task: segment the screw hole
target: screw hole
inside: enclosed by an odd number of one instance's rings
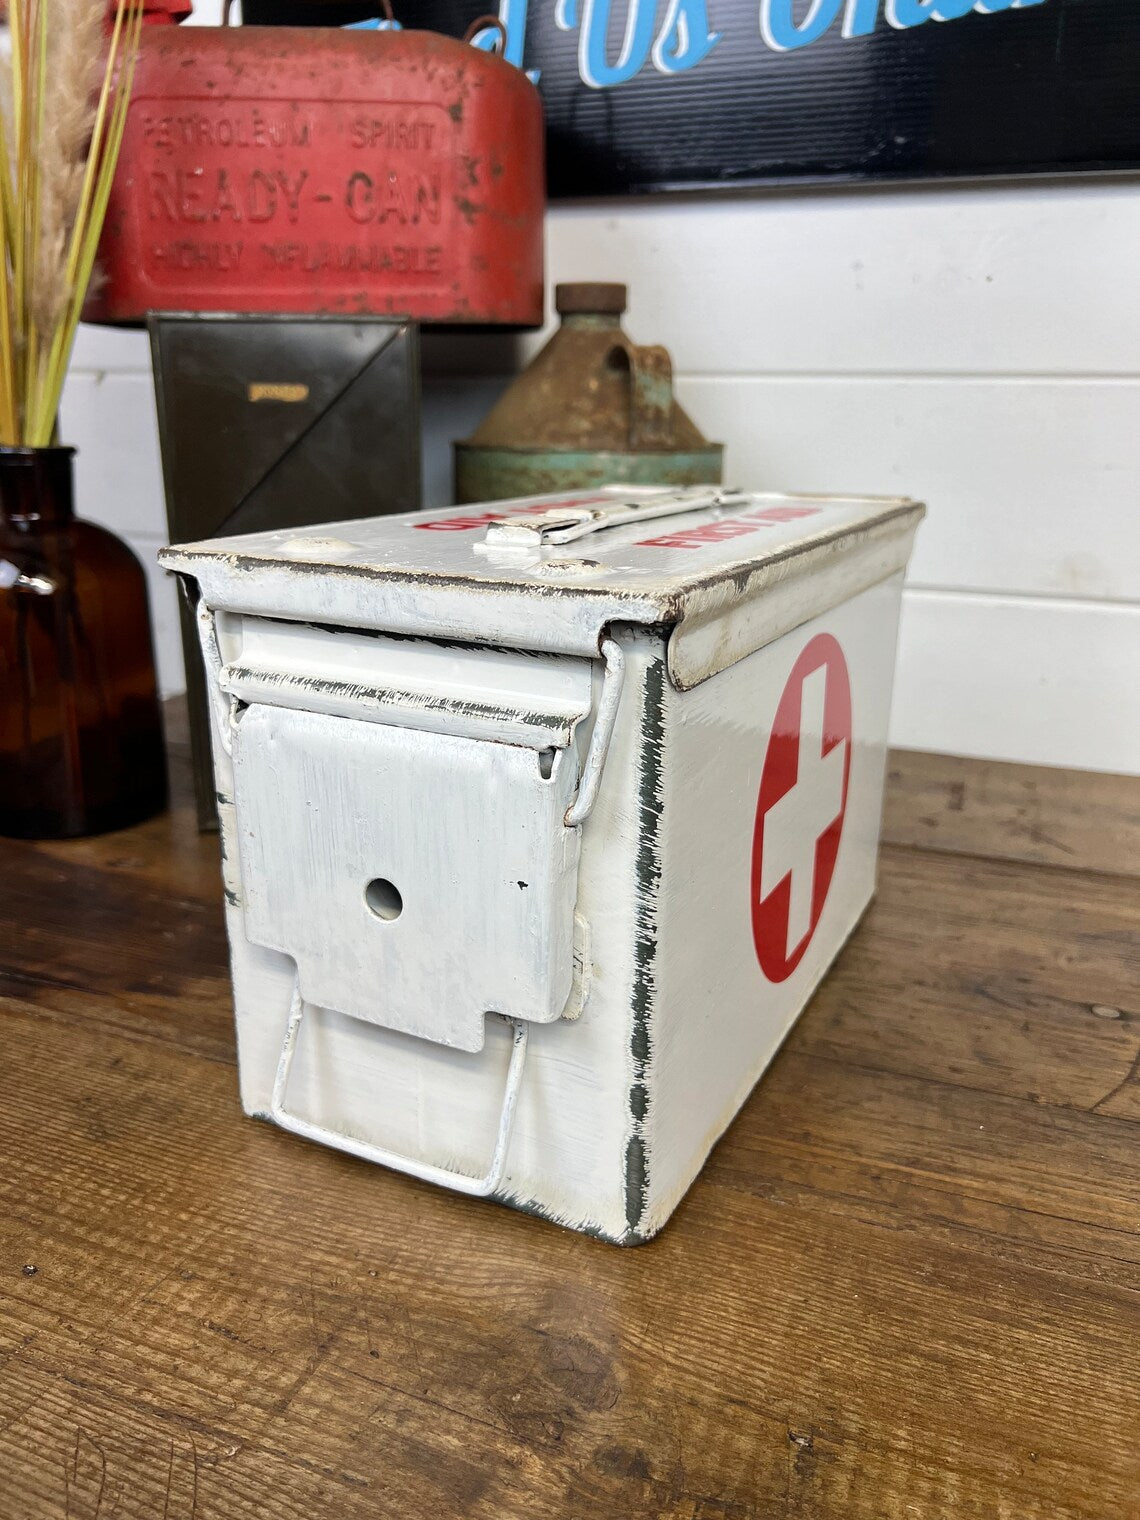
[[[364,892],[365,902],[372,913],[380,919],[391,921],[399,917],[403,909],[402,895],[391,881],[381,878],[376,878],[369,882]]]

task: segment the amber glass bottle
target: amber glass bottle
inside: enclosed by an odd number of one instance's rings
[[[132,551],[109,531],[73,517],[72,448],[0,447],[0,834],[30,839],[96,834],[140,821],[166,805],[166,771],[144,571]]]

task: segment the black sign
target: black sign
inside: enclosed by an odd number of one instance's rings
[[[1140,0],[499,0],[508,58],[535,77],[547,110],[550,195],[576,196],[792,182],[870,181],[1126,170],[1140,168]],[[488,6],[481,0],[395,0],[403,24],[460,35]],[[368,13],[368,6],[311,4],[303,0],[245,0],[247,21],[354,20]],[[500,46],[490,28],[477,42]]]

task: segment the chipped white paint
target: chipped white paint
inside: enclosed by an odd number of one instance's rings
[[[564,824],[578,772],[568,750],[555,751],[549,770],[532,748],[258,705],[248,708],[236,728],[233,750],[234,793],[247,939],[293,956],[304,999],[365,1020],[469,1051],[482,1049],[486,1011],[545,1023],[559,1017],[570,993],[579,832]]]
[[[521,660],[516,652],[440,646],[438,642],[390,638],[357,630],[334,630],[261,618],[246,618],[241,623],[240,655],[216,671],[219,689],[245,703],[267,702],[272,705],[402,727],[423,727],[428,710],[432,731],[474,738],[493,738],[538,749],[566,747],[592,708],[591,667],[586,660],[534,653]]]
[[[866,906],[873,884],[901,573],[921,509],[908,502],[755,497],[710,506],[655,501],[654,521],[590,527],[578,572],[551,587],[544,568],[566,552],[539,534],[487,544],[490,516],[547,517],[556,497],[443,519],[424,514],[336,526],[337,554],[298,560],[298,536],[267,534],[168,551],[165,561],[198,581],[203,596],[202,639],[211,681],[243,1106],[302,1134],[471,1193],[485,1193],[619,1242],[641,1241],[661,1227]],[[842,648],[851,684],[850,732],[835,736],[836,704],[819,670],[805,675],[792,706],[802,734],[798,782],[772,806],[762,862],[753,849],[759,787],[784,691],[821,633]],[[786,877],[789,909],[776,950],[797,964],[776,982],[761,967],[752,897],[778,904]],[[841,785],[839,851],[826,854]]]
[[[694,684],[851,593],[903,567],[913,538],[917,508],[905,499],[749,494],[747,503],[707,508],[710,487],[693,487],[694,510],[663,523],[628,523],[591,536],[574,578],[550,582],[543,564],[565,558],[558,545],[523,556],[512,549],[496,554],[484,542],[487,525],[506,513],[540,515],[566,498],[550,496],[443,514],[415,513],[329,525],[352,549],[330,560],[314,538],[309,558],[300,558],[295,532],[268,532],[164,550],[161,563],[195,578],[210,609],[546,652],[597,656],[601,631],[613,622],[679,625],[678,651],[693,637],[700,644],[697,656],[670,655],[682,684]],[[623,500],[626,488],[608,487],[589,498]],[[672,501],[678,493],[642,491],[639,503],[655,493]],[[709,623],[715,624],[712,647],[706,646]],[[728,639],[720,656],[718,629]],[[288,541],[293,559],[280,553]]]

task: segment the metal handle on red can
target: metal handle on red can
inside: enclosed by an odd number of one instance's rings
[[[462,41],[466,44],[471,44],[474,38],[484,31],[489,29],[497,31],[500,39],[500,46],[496,51],[501,54],[507,46],[508,36],[505,24],[499,16],[488,14],[473,20],[464,35]]]

